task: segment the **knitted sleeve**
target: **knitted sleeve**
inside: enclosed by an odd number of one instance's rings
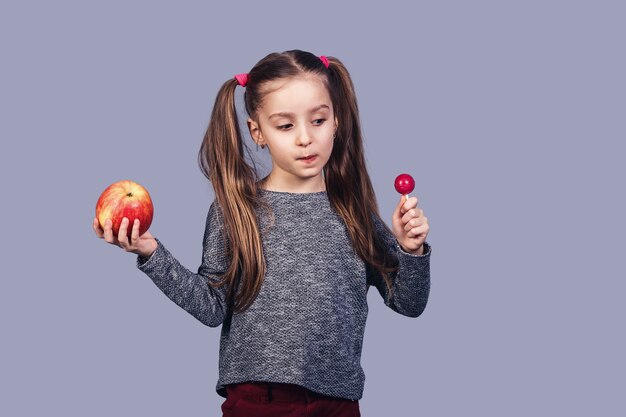
[[[387,286],[379,272],[368,266],[367,271],[367,285],[374,285],[378,290],[386,305],[396,312],[409,317],[418,317],[424,310],[428,300],[430,289],[430,262],[431,248],[429,244],[424,242],[424,255],[415,255],[407,253],[402,249],[391,231],[377,215],[373,214],[374,222],[377,234],[386,248],[398,261],[398,271],[391,275],[393,294],[390,296]]]
[[[192,272],[183,266],[165,247],[157,238],[158,246],[154,253],[147,259],[137,256],[137,267],[148,276],[166,296],[205,325],[212,327],[218,327],[222,323],[226,314],[225,286],[215,288],[209,285],[209,281],[214,282],[220,282],[220,275],[225,272],[229,264],[222,216],[215,200],[209,208],[203,242],[203,250],[202,261],[197,273]]]

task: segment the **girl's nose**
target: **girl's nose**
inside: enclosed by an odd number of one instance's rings
[[[297,144],[303,146],[308,146],[312,141],[311,136],[308,131],[305,128],[298,136],[297,140]]]

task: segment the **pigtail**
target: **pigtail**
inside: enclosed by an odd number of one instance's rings
[[[266,271],[266,267],[259,228],[256,220],[255,209],[259,203],[257,185],[257,172],[246,162],[245,155],[247,148],[244,144],[238,121],[235,103],[235,90],[238,83],[233,79],[224,83],[220,89],[216,98],[210,121],[199,152],[200,169],[212,184],[224,221],[230,265],[221,281],[216,286],[228,285],[227,300],[234,308],[234,312],[243,311],[251,305],[259,291]],[[247,284],[242,286],[237,285],[240,278],[245,278]],[[241,292],[235,297],[235,292],[240,286]]]
[[[374,190],[366,167],[358,107],[354,86],[348,71],[341,61],[333,57],[328,57],[329,85],[338,121],[338,126],[331,156],[324,170],[326,187],[330,202],[345,222],[355,250],[360,257],[379,273],[386,283],[391,298],[393,294],[391,279],[389,275],[397,270],[398,262],[388,251],[376,231],[372,215],[380,216]],[[383,227],[388,228],[383,222]]]

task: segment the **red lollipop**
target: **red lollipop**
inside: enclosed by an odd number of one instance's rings
[[[415,182],[413,178],[408,174],[401,174],[396,177],[394,185],[397,192],[404,195],[408,198],[408,194],[412,192],[415,186]]]

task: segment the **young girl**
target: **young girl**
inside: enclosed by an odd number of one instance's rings
[[[363,337],[368,310],[367,291],[374,284],[388,307],[405,316],[418,317],[427,305],[430,286],[429,258],[432,250],[425,240],[429,230],[427,219],[417,205],[417,198],[402,196],[393,214],[391,230],[382,221],[365,163],[357,103],[350,75],[340,60],[297,50],[268,54],[246,74],[239,74],[224,83],[218,93],[209,125],[199,152],[200,167],[213,186],[216,198],[209,207],[203,243],[203,260],[196,274],[185,268],[150,231],[138,236],[139,221],[130,226],[125,218],[117,236],[113,236],[109,219],[102,230],[94,218],[93,228],[99,237],[137,255],[137,265],[170,299],[209,327],[222,326],[216,392],[226,399],[222,405],[223,416],[358,416],[365,378],[360,362]],[[255,166],[246,162],[247,146],[239,129],[235,103],[236,87],[245,87],[244,102],[248,114],[247,127],[256,145],[268,149],[273,164],[270,174],[260,180]],[[130,240],[126,237],[128,227],[133,227]]]

